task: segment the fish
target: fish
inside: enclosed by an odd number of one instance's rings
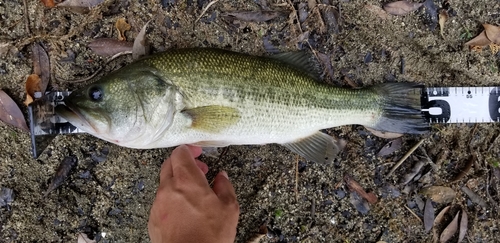
[[[422,116],[419,91],[424,86],[406,82],[384,83],[359,89],[337,87],[321,81],[321,71],[313,55],[307,52],[292,52],[266,56],[257,56],[213,48],[187,48],[169,50],[143,58],[105,76],[99,80],[73,92],[64,101],[64,105],[59,105],[54,109],[58,115],[80,129],[96,137],[124,147],[143,149],[163,148],[186,144],[208,147],[222,147],[232,145],[257,145],[274,143],[282,145],[308,160],[320,163],[329,163],[337,157],[339,150],[336,139],[320,130],[340,126],[357,124],[380,131],[414,134],[423,134],[429,131],[429,125]]]

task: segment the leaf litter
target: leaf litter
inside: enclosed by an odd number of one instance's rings
[[[430,231],[432,228],[434,224],[434,216],[435,210],[432,204],[432,203],[431,199],[427,198],[425,206],[424,215],[424,221],[423,219],[424,224],[424,228],[426,233]]]
[[[47,196],[50,192],[54,190],[64,183],[64,182],[70,174],[71,170],[77,165],[78,160],[76,156],[68,156],[63,159],[63,160],[59,165],[55,172],[55,173],[47,190],[44,195]]]
[[[495,54],[497,53],[499,48],[500,42],[500,27],[498,26],[493,25],[489,24],[483,24],[484,29],[481,33],[471,40],[470,40],[464,44],[470,48],[470,49],[475,51],[478,52],[482,51],[483,48],[489,45],[492,53]]]
[[[88,47],[92,49],[93,52],[100,56],[102,56],[106,57],[115,55],[119,53],[126,52],[132,52],[133,48],[134,42],[121,41],[113,38],[97,38],[99,39],[94,39],[90,44],[89,42]]]
[[[442,203],[444,204],[449,203],[453,201],[456,195],[456,192],[452,188],[443,186],[432,186],[424,188],[419,192],[427,197],[429,197],[433,201],[437,203]]]
[[[383,8],[387,13],[398,16],[403,16],[408,14],[416,10],[421,7],[424,3],[418,3],[407,1],[398,1],[394,2],[388,3],[383,6]]]
[[[29,130],[24,116],[17,104],[2,90],[0,90],[0,120],[8,124],[18,128],[24,131],[28,132]]]
[[[444,243],[451,239],[456,232],[457,232],[458,226],[458,222],[459,212],[457,212],[454,218],[450,223],[443,231],[440,236],[440,242],[443,243]]]
[[[139,33],[136,37],[133,44],[132,55],[135,60],[139,58],[148,54],[149,52],[149,46],[146,34],[147,27],[151,20],[150,20],[142,27]]]
[[[226,12],[221,14],[222,17],[231,17],[242,21],[253,22],[265,22],[273,19],[279,17],[283,16],[286,14],[284,12],[276,11],[234,11],[230,12]]]
[[[81,14],[84,14],[90,12],[90,9],[104,2],[104,0],[67,0],[58,4],[57,3],[57,7],[61,7],[66,8],[73,12]]]
[[[125,32],[131,29],[131,25],[126,22],[125,18],[120,18],[116,21],[115,26],[116,30],[117,28],[118,34],[118,40],[121,41],[126,41]]]

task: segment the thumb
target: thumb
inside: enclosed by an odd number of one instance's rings
[[[227,173],[224,171],[220,171],[222,172],[219,172],[214,181],[213,190],[218,197],[221,201],[227,204],[229,204],[233,203],[237,201],[235,191],[230,181],[229,181]]]

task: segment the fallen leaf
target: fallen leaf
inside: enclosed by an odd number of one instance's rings
[[[369,212],[370,208],[370,207],[369,203],[365,200],[364,200],[362,196],[361,196],[355,191],[351,191],[349,200],[351,204],[355,207],[357,211],[364,215],[365,215]]]
[[[464,238],[467,232],[468,224],[468,216],[465,210],[462,210],[462,215],[460,223],[459,234],[458,241],[456,242],[460,243]]]
[[[456,195],[455,191],[451,188],[450,187],[438,186],[433,186],[422,189],[421,193],[428,197],[428,198],[432,199],[432,201],[439,203],[450,203],[454,199]]]
[[[77,13],[84,14],[89,12],[91,8],[96,6],[105,1],[103,0],[67,0],[63,2],[58,4],[57,3],[57,7],[62,7],[67,8],[71,11]]]
[[[444,230],[441,234],[440,238],[440,242],[443,243],[447,242],[450,238],[451,239],[456,232],[458,228],[458,220],[459,212],[457,212],[457,213],[452,221]]]
[[[482,47],[490,44],[491,42],[487,37],[485,31],[482,31],[480,34],[471,40],[465,43],[465,45],[467,45],[473,48],[477,46],[478,47]]]
[[[54,190],[58,187],[63,184],[63,183],[69,175],[72,169],[76,166],[77,162],[77,157],[75,156],[68,156],[63,159],[63,160],[59,165],[56,171],[46,192],[45,191],[45,196],[47,196],[50,192]]]
[[[442,209],[440,213],[438,214],[434,220],[434,228],[432,229],[433,233],[433,242],[437,242],[439,238],[439,235],[437,229],[439,225],[440,225],[444,218],[444,216],[448,211],[450,208],[450,206],[446,206],[446,207]]]
[[[365,10],[366,9],[374,14],[380,18],[380,19],[385,20],[390,19],[391,17],[391,15],[387,14],[387,12],[383,10],[380,6],[370,4],[366,4],[365,6]]]
[[[122,41],[126,41],[125,32],[131,29],[131,26],[126,22],[125,18],[120,18],[116,21],[115,26],[118,31],[118,40]]]
[[[54,2],[54,0],[41,0],[41,2],[45,5],[43,6],[51,8],[56,6]]]
[[[137,59],[149,53],[149,45],[147,41],[146,33],[147,27],[150,21],[148,21],[142,28],[138,35],[137,36],[134,41],[132,53],[133,59]]]
[[[379,157],[383,157],[388,155],[391,154],[402,147],[402,141],[401,137],[390,141],[378,152],[377,156]]]
[[[426,201],[424,213],[424,228],[426,233],[430,231],[432,228],[434,224],[434,215],[435,211],[433,205],[432,206],[432,201],[428,198]]]
[[[444,27],[445,23],[449,17],[447,11],[445,9],[441,9],[439,12],[439,19],[440,33],[443,38],[444,38]]]
[[[21,111],[17,105],[3,90],[0,90],[0,120],[15,127],[16,127],[28,132],[29,130],[22,112]]]
[[[475,159],[475,157],[471,155],[468,160],[464,168],[460,170],[460,172],[449,182],[453,183],[456,182],[460,180],[466,175],[471,168],[474,163]]]
[[[47,53],[39,44],[35,43],[34,43],[32,47],[33,73],[38,75],[40,78],[39,90],[42,94],[46,91],[50,78],[50,63],[49,58]]]
[[[128,51],[132,51],[134,43],[132,42],[120,41],[116,39],[110,38],[97,38],[99,39],[94,39],[90,44],[89,42],[88,47],[92,49],[92,51],[98,55],[103,56],[112,56],[119,53]]]
[[[434,0],[427,0],[423,2],[424,12],[423,18],[424,22],[429,28],[429,30],[434,31],[438,23],[438,7],[434,2]]]
[[[390,139],[394,139],[403,136],[403,134],[399,133],[389,132],[381,131],[373,129],[374,128],[364,127],[374,135],[381,138]]]
[[[422,168],[426,163],[424,160],[419,160],[421,161],[417,161],[409,173],[405,174],[401,181],[402,184],[405,185],[409,183],[421,170]]]
[[[500,51],[500,45],[494,44],[496,43],[492,43],[488,46],[490,47],[490,50],[494,56],[496,54]]]
[[[280,16],[284,15],[284,13],[283,12],[275,11],[233,11],[235,12],[230,12],[222,13],[223,18],[224,17],[233,17],[237,19],[242,21],[253,22],[265,22],[273,19]]]
[[[367,193],[358,182],[355,181],[351,176],[347,175],[343,177],[345,181],[350,190],[351,190],[358,193],[362,198],[366,199],[369,203],[373,204],[377,202],[377,197],[375,194],[371,193]]]
[[[24,103],[27,107],[30,103],[32,103],[35,98],[35,92],[41,92],[41,90],[40,85],[41,81],[40,77],[36,74],[32,74],[28,76],[28,77],[25,84],[26,95],[26,99]]]
[[[500,27],[493,25],[487,24],[483,24],[483,26],[485,30],[486,37],[492,42],[496,44],[500,44]]]
[[[487,206],[487,203],[477,194],[467,187],[465,186],[460,189],[471,199],[472,203],[473,202],[484,208],[488,207]]]
[[[327,27],[328,33],[332,33],[336,34],[340,33],[341,29],[341,23],[342,19],[339,12],[334,7],[330,6],[326,8],[322,8],[321,11],[325,23]],[[321,29],[321,25],[320,27],[320,33],[324,33]]]
[[[398,1],[390,3],[384,5],[383,8],[387,13],[394,15],[402,16],[414,11],[421,7],[424,3],[418,3],[406,1]]]
[[[92,240],[88,238],[88,236],[84,233],[80,233],[78,234],[77,243],[94,243],[98,242],[96,240]]]

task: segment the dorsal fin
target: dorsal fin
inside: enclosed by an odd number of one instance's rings
[[[298,69],[303,71],[316,80],[321,80],[322,71],[320,66],[314,55],[308,52],[304,51],[300,51],[298,52],[288,52],[277,54],[270,56],[272,58],[286,63]]]

